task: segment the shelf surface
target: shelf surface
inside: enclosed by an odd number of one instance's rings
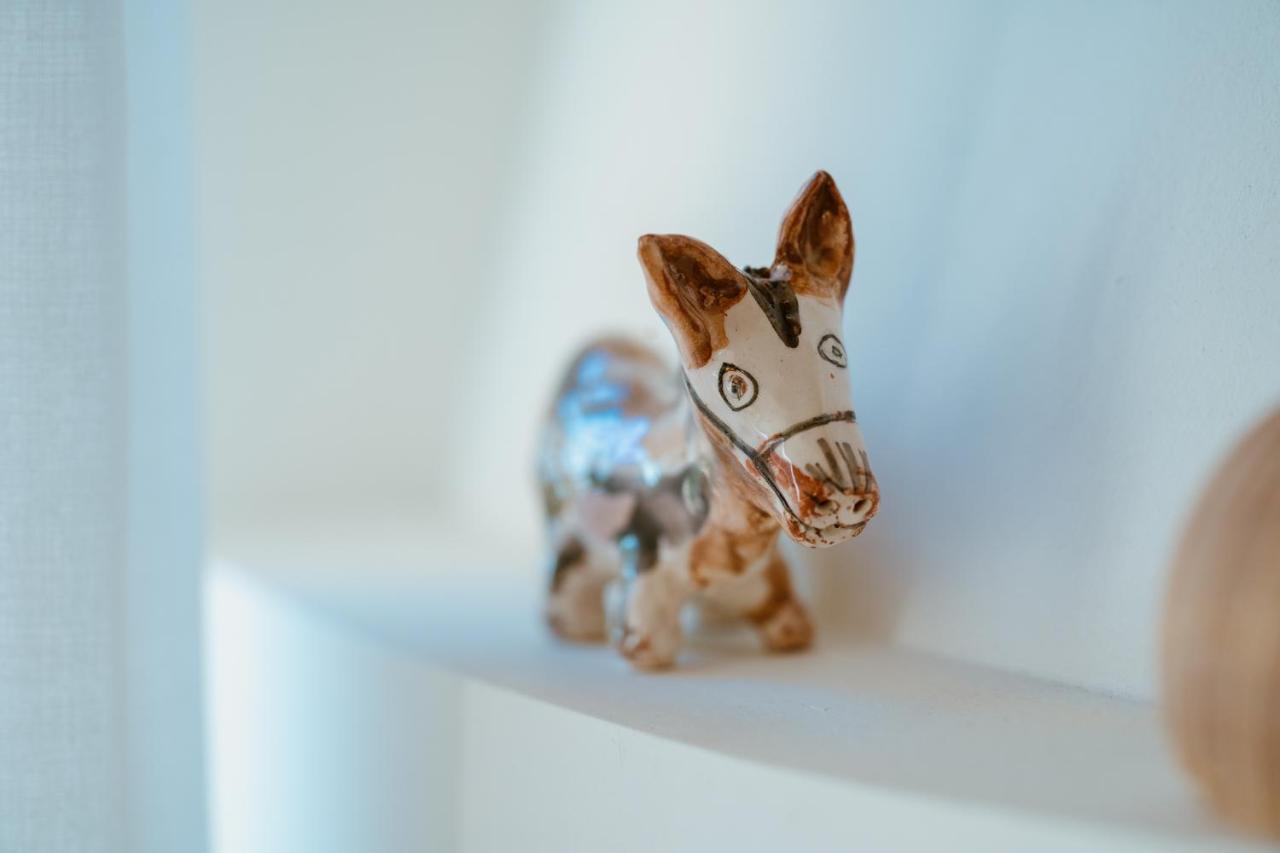
[[[243,537],[222,546],[213,570],[242,574],[329,619],[403,647],[435,664],[497,688],[649,735],[733,758],[899,795],[1083,828],[1140,841],[1138,846],[1225,849],[1272,849],[1228,832],[1205,815],[1166,746],[1157,712],[1149,705],[896,648],[820,641],[808,654],[764,655],[747,632],[729,631],[691,639],[677,669],[657,674],[634,672],[606,646],[565,644],[549,636],[538,619],[540,587],[535,555],[527,555],[524,573],[501,568],[513,558],[478,559],[476,545],[395,525],[297,525]]]

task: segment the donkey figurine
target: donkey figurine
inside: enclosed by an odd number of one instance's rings
[[[636,668],[658,668],[673,664],[682,641],[681,610],[693,597],[755,624],[766,648],[784,652],[809,646],[813,632],[809,614],[793,593],[787,564],[776,548],[780,529],[805,546],[825,547],[856,537],[878,510],[879,493],[851,402],[846,350],[840,338],[843,304],[853,266],[854,242],[848,210],[832,178],[820,171],[805,186],[783,220],[772,267],[737,269],[710,246],[682,235],[641,236],[638,251],[652,301],[680,350],[681,370],[672,372],[658,355],[638,343],[612,337],[592,342],[572,361],[553,402],[540,445],[539,466],[552,548],[546,618],[558,635],[578,641],[606,637],[605,591],[613,579],[623,579],[620,613],[612,615],[621,652]]]

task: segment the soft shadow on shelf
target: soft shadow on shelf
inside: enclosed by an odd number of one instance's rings
[[[770,652],[763,647],[755,630],[743,622],[712,620],[705,623],[696,619],[688,621],[685,642],[676,666],[655,673],[637,672],[640,677],[652,676],[657,678],[738,681],[745,677],[754,682],[830,684],[833,661],[837,658],[843,663],[882,651],[885,645],[877,640],[836,630],[834,626],[819,626],[813,645],[809,649],[793,652]],[[618,666],[628,668],[628,664],[619,657]]]

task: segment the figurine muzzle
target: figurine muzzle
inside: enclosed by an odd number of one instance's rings
[[[879,491],[853,412],[845,411],[818,416],[798,424],[766,440],[757,450],[757,469],[783,505],[783,521],[791,537],[803,544],[816,546],[835,544],[858,535],[878,509]]]
[[[857,536],[878,509],[879,492],[852,409],[819,415],[797,423],[766,439],[756,448],[747,443],[706,405],[686,378],[686,386],[698,412],[744,456],[745,462],[777,502],[777,514],[792,539],[811,548],[832,545]]]

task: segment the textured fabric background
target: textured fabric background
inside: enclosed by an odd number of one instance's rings
[[[200,683],[200,471],[196,421],[198,393],[191,238],[186,3],[163,0],[5,0],[0,3],[0,853],[197,853],[206,846]]]
[[[188,4],[183,0],[124,0],[123,17],[126,64],[128,211],[129,517],[126,630],[128,775],[130,782],[128,850],[132,853],[199,853],[206,845],[202,708],[200,569],[202,557],[201,466],[198,423],[199,395],[191,190],[190,47]]]
[[[0,850],[9,853],[123,850],[124,773],[122,643],[125,565],[125,295],[121,30],[114,4],[88,0],[8,0],[0,5]]]

